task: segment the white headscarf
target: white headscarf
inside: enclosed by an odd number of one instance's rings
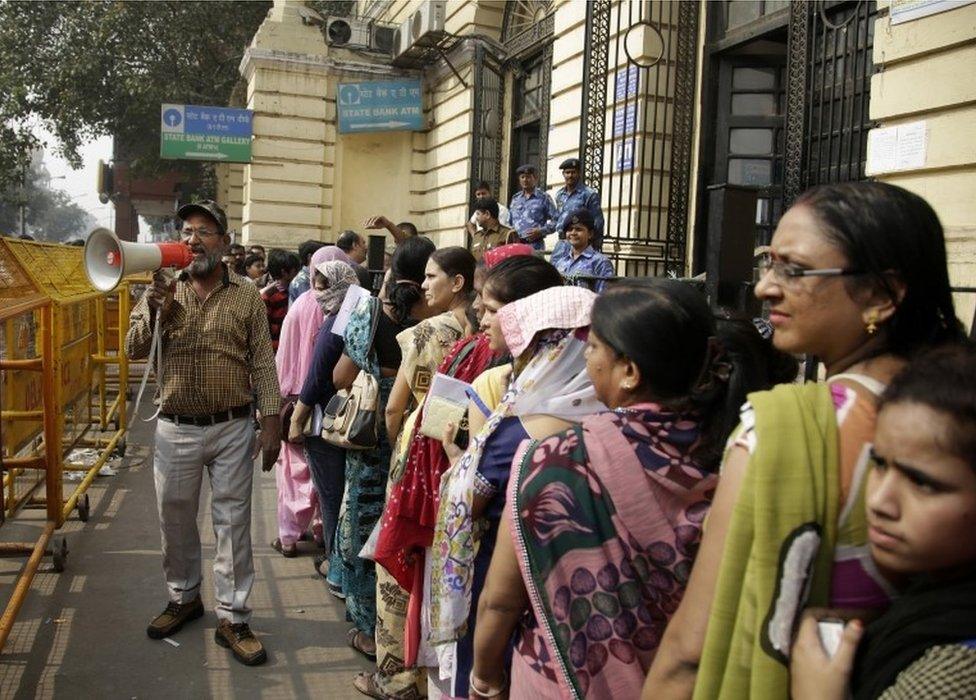
[[[475,555],[480,534],[471,516],[478,480],[478,468],[486,443],[505,417],[545,414],[573,421],[607,409],[597,398],[586,368],[584,354],[592,304],[597,296],[585,288],[559,287],[545,290],[502,307],[498,312],[504,336],[512,352],[524,353],[535,336],[536,341],[531,359],[513,380],[501,402],[477,435],[473,437],[461,459],[442,475],[439,510],[432,548],[433,556],[430,609],[431,626],[430,643],[435,644],[448,642],[464,636],[470,607]],[[530,318],[535,331],[528,339],[512,320]]]
[[[352,267],[345,262],[337,260],[331,260],[318,263],[314,270],[324,276],[327,282],[327,288],[323,290],[314,289],[314,284],[312,290],[324,314],[331,315],[337,313],[342,304],[350,285],[358,284],[358,279]]]

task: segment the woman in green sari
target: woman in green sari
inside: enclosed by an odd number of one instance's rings
[[[788,664],[794,626],[804,606],[885,609],[894,591],[884,572],[870,563],[861,493],[875,424],[877,397],[895,374],[920,350],[962,337],[948,282],[943,229],[933,209],[919,196],[887,183],[862,182],[820,186],[803,194],[779,222],[755,294],[768,305],[774,345],[783,351],[820,358],[828,378],[824,384],[788,385],[751,395],[722,467],[721,478],[686,595],[667,630],[644,687],[643,698],[787,698],[789,690]]]

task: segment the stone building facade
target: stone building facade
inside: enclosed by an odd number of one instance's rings
[[[572,155],[583,159],[585,181],[601,191],[607,224],[604,248],[621,275],[688,275],[706,271],[731,278],[733,291],[747,289],[753,249],[766,243],[782,211],[806,186],[874,177],[916,190],[933,204],[946,227],[954,285],[976,286],[976,85],[969,77],[976,68],[976,3],[935,0],[870,0],[697,2],[692,0],[446,0],[444,34],[437,46],[412,62],[329,45],[322,26],[299,1],[278,0],[242,60],[241,70],[248,83],[248,107],[255,110],[253,162],[220,167],[220,195],[244,240],[290,247],[307,238],[332,239],[345,228],[361,230],[364,218],[381,212],[396,221],[410,220],[440,245],[462,244],[475,181],[487,179],[506,202],[517,185],[513,169],[523,162],[537,162],[551,191],[560,185],[559,162]],[[424,122],[420,131],[338,134],[336,122],[336,86],[346,81],[421,78]],[[884,141],[870,132],[924,121],[924,157],[893,167],[872,150]],[[363,21],[397,28],[428,0],[359,0],[354,13]],[[959,296],[961,314],[972,319],[975,293]]]

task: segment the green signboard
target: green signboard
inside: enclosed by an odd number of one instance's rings
[[[189,105],[163,104],[161,108],[161,143],[160,154],[162,159],[183,159],[228,162],[250,162],[253,111],[244,109]]]

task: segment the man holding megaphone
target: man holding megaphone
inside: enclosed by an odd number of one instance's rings
[[[170,601],[165,610],[150,622],[146,633],[153,639],[166,638],[205,613],[201,600],[201,545],[196,521],[204,467],[208,472],[212,493],[212,518],[216,541],[214,565],[218,626],[215,633],[215,643],[231,649],[238,661],[251,666],[265,662],[267,653],[248,627],[251,612],[247,605],[254,577],[251,537],[251,495],[254,458],[262,451],[264,471],[272,469],[280,447],[279,418],[280,396],[264,303],[253,283],[230,270],[220,261],[229,244],[225,214],[212,200],[181,206],[182,241],[192,254],[192,261],[175,277],[157,269],[153,283],[132,311],[125,349],[131,360],[149,356],[154,332],[159,327],[162,351],[157,373],[159,409],[154,452],[154,475],[162,537],[163,565]],[[262,428],[255,439],[251,405],[255,395]],[[122,247],[123,258],[135,249]]]

